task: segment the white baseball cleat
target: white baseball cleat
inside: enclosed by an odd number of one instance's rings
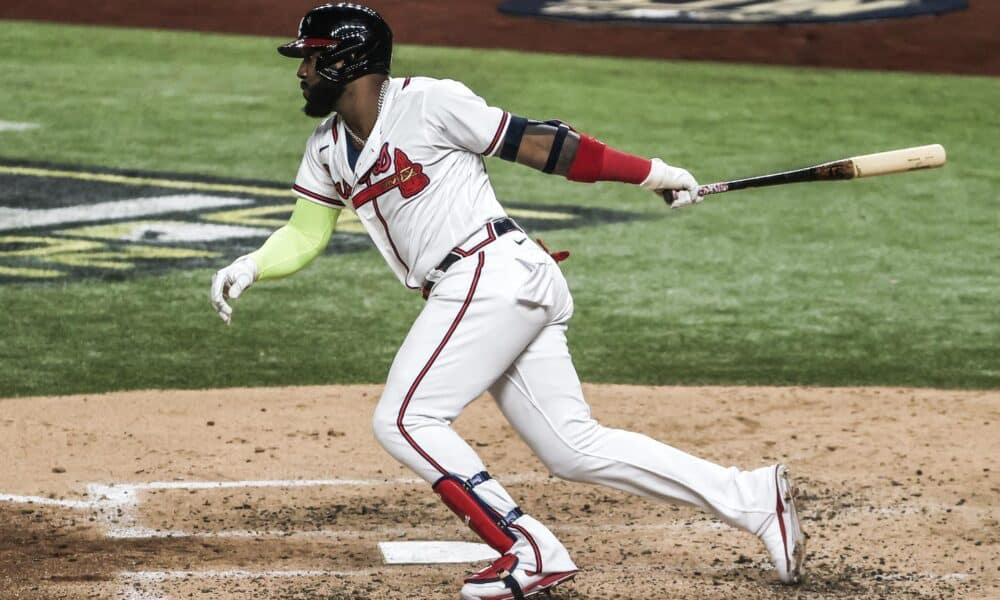
[[[519,600],[545,591],[573,578],[577,574],[576,570],[566,572],[529,574],[525,569],[518,568],[518,558],[511,554],[504,554],[490,565],[466,579],[461,591],[461,600]]]
[[[802,567],[805,557],[805,536],[802,531],[795,505],[794,498],[796,491],[790,480],[788,468],[779,464],[775,466],[773,474],[775,495],[775,513],[769,517],[760,530],[759,536],[769,552],[781,582],[787,584],[799,583],[802,573]]]

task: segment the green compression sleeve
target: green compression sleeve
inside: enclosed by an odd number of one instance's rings
[[[248,256],[257,264],[258,280],[276,279],[287,276],[301,269],[321,253],[326,246],[333,231],[341,211],[337,209],[328,208],[301,198],[297,201],[288,223],[273,233],[261,247]]]

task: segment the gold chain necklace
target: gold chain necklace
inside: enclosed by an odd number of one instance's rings
[[[389,81],[387,78],[381,85],[377,106],[376,121],[381,113],[383,106],[388,86]],[[352,139],[357,143],[359,147],[364,147],[368,138],[363,138],[356,134],[348,125],[345,118],[343,124],[345,129]]]

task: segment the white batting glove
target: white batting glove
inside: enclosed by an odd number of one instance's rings
[[[702,201],[702,197],[697,194],[698,184],[694,177],[685,169],[670,166],[658,158],[652,158],[649,176],[639,185],[660,195],[664,194],[666,190],[670,190],[673,201],[669,204],[673,208],[678,208]]]
[[[232,307],[227,303],[226,299],[236,299],[257,280],[258,268],[254,261],[248,256],[241,256],[230,265],[216,272],[213,278],[211,288],[211,300],[213,307],[224,322],[230,324],[232,316]]]

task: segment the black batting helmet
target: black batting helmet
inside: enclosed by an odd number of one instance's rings
[[[325,4],[312,9],[301,19],[297,39],[278,48],[278,52],[287,57],[302,58],[313,50],[319,50],[320,54],[317,60],[317,73],[331,82],[342,85],[369,73],[389,74],[392,51],[392,33],[388,25],[376,11],[366,6],[350,3]],[[340,68],[335,67],[340,60],[345,62]]]

